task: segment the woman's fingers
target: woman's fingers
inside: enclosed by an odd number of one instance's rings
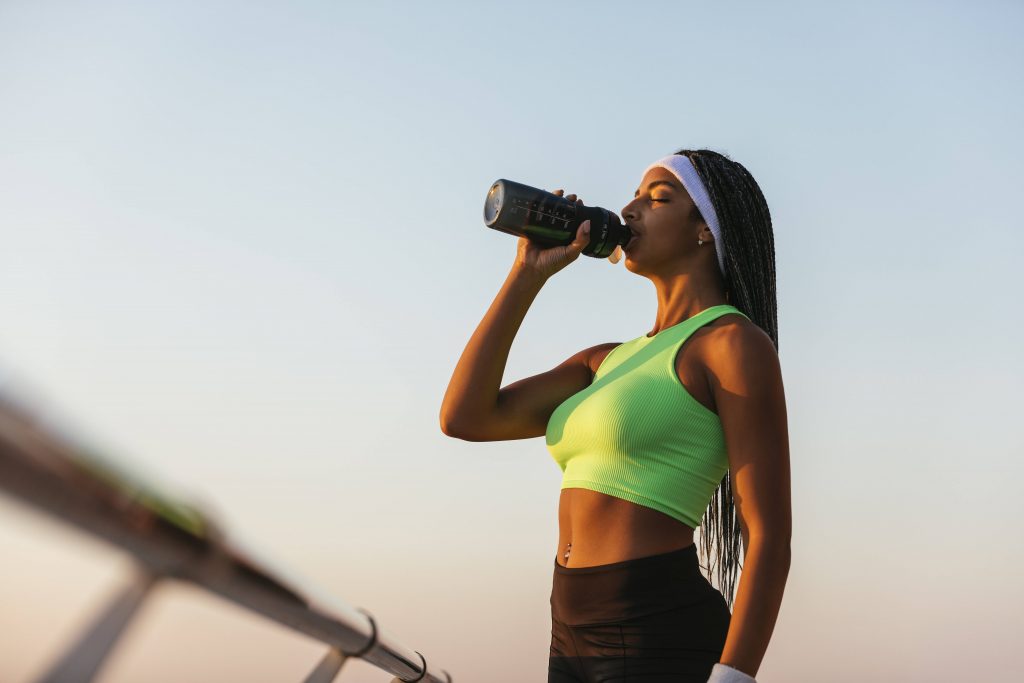
[[[564,195],[564,189],[557,189],[551,193],[561,197],[563,196],[568,200],[577,204],[581,204],[583,203],[582,199],[577,198],[576,194],[574,193],[568,195]]]

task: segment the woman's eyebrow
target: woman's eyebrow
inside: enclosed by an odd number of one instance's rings
[[[648,191],[659,185],[665,185],[669,187],[674,189],[675,187],[670,181],[664,180],[657,180],[650,183],[647,187]],[[634,196],[635,199],[639,194],[639,190],[636,190]]]

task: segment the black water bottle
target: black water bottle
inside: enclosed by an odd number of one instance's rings
[[[596,258],[608,258],[618,245],[624,246],[632,236],[628,228],[623,225],[616,214],[600,207],[579,206],[564,198],[547,191],[504,179],[498,179],[487,193],[484,210],[485,226],[513,235],[523,236],[544,247],[568,245],[575,239],[579,224],[590,219],[590,240],[581,253]]]

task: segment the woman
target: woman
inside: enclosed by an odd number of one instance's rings
[[[712,150],[681,150],[650,165],[622,217],[634,236],[625,248],[627,270],[652,280],[659,304],[653,331],[628,342],[601,344],[582,350],[551,370],[499,388],[511,344],[528,309],[547,279],[576,259],[589,241],[585,222],[570,245],[543,249],[521,236],[512,271],[462,354],[445,396],[440,416],[443,433],[474,442],[544,437],[563,474],[559,511],[559,546],[554,565],[549,682],[608,681],[751,683],[761,663],[778,615],[790,563],[791,510],[787,418],[777,347],[774,242],[769,210],[758,185],[743,166]],[[726,598],[701,573],[693,532],[699,524],[706,553],[713,539]],[[745,561],[733,605],[741,535]]]

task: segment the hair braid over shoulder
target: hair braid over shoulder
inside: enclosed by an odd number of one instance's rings
[[[715,151],[682,149],[674,153],[685,155],[691,160],[706,188],[718,218],[725,250],[727,300],[766,332],[778,350],[776,278],[774,238],[769,208],[758,184],[744,166]],[[711,558],[711,544],[715,546],[717,560],[708,567],[709,574],[718,566],[718,583],[731,611],[736,587],[736,576],[742,565],[739,560],[742,537],[731,488],[731,472],[727,472],[712,499],[701,526],[701,541],[707,556]]]

